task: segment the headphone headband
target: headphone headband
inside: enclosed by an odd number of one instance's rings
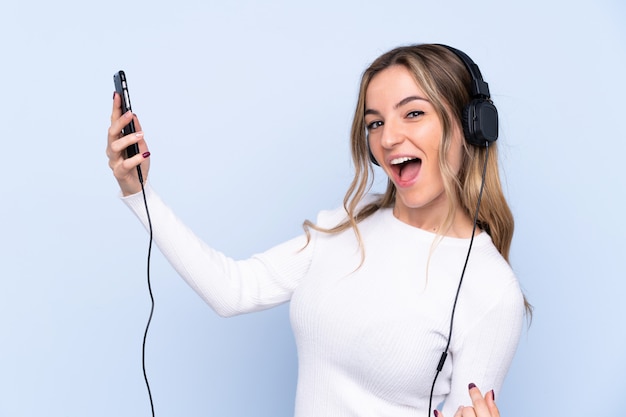
[[[484,81],[479,68],[467,54],[455,48],[441,44],[436,44],[445,48],[452,52],[463,62],[471,77],[471,88],[472,100],[463,110],[463,118],[462,123],[465,138],[469,144],[481,147],[493,142],[497,140],[498,134],[498,115],[497,110],[490,98],[488,83]]]
[[[472,90],[472,97],[479,98],[490,99],[490,94],[488,84],[483,78],[479,68],[467,54],[455,48],[442,44],[436,44],[451,51],[463,62],[471,76],[472,80],[471,86]]]

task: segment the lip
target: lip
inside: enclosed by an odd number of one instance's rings
[[[395,185],[399,188],[407,188],[413,185],[418,179],[420,175],[423,159],[418,156],[409,154],[395,154],[387,158],[388,173],[391,173],[391,178]],[[420,165],[417,171],[414,175],[407,179],[402,179],[400,175],[400,164],[392,164],[392,161],[397,160],[403,158],[420,159]]]

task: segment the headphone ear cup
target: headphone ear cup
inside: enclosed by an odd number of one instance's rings
[[[375,165],[380,166],[376,159],[375,158],[373,154],[369,148],[368,146],[368,148],[370,161]]]
[[[465,107],[462,116],[462,120],[464,135],[467,142],[472,145],[481,147],[496,141],[498,136],[498,115],[497,110],[491,101],[483,99],[474,99]]]

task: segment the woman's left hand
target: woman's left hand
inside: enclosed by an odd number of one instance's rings
[[[472,400],[472,406],[460,406],[454,416],[455,417],[500,417],[499,411],[495,403],[495,397],[493,389],[490,391],[483,397],[479,389],[473,384],[469,384],[469,393]],[[444,417],[443,414],[435,410],[435,417]]]

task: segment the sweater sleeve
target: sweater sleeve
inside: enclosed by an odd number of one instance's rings
[[[511,282],[500,296],[493,300],[493,305],[480,317],[461,339],[460,344],[453,352],[452,357],[453,372],[451,379],[451,389],[443,408],[443,415],[452,416],[461,405],[469,407],[472,403],[468,393],[468,383],[475,383],[480,389],[483,394],[493,389],[497,394],[501,388],[515,353],[521,332],[524,314],[524,304],[522,295],[517,282]]]
[[[291,240],[246,260],[235,260],[208,246],[186,226],[182,222],[147,183],[145,189],[154,241],[164,256],[178,273],[219,315],[224,317],[266,309],[288,301],[297,285],[307,272],[311,259],[314,242],[306,243],[306,238],[302,236]],[[142,193],[121,198],[148,229],[148,222]]]

